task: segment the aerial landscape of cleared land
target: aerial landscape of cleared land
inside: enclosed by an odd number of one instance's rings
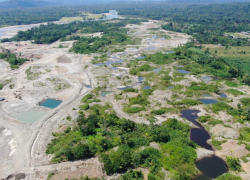
[[[233,15],[225,10],[250,7],[250,3],[218,5],[207,5],[181,6],[179,10],[175,6],[166,8],[166,3],[141,3],[137,3],[133,10],[130,3],[67,8],[61,7],[67,16],[55,7],[55,18],[50,20],[45,18],[49,23],[34,16],[31,20],[24,19],[20,25],[14,23],[14,18],[7,22],[0,18],[0,26],[6,26],[0,29],[0,179],[55,180],[117,180],[213,180],[250,180],[250,26],[250,18],[244,10]],[[0,16],[6,14],[0,8]],[[226,12],[224,18],[219,11]],[[15,12],[15,16],[19,16],[19,12]],[[34,10],[28,9],[29,14]],[[215,29],[214,23],[218,23]]]

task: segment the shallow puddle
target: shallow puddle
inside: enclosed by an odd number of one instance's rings
[[[186,70],[180,69],[176,71],[178,71],[178,72],[186,74],[190,74],[191,72]]]
[[[198,101],[202,102],[207,105],[210,104],[215,104],[219,101],[212,99],[202,99]]]
[[[16,118],[20,121],[28,124],[32,124],[32,123],[36,122],[42,118],[47,114],[45,111],[28,111],[26,112],[16,113],[10,116],[12,116]]]
[[[149,86],[145,86],[144,85],[143,90],[151,89],[151,87]]]
[[[111,91],[102,91],[101,94],[102,97],[104,97],[109,94],[113,92]]]
[[[227,95],[223,93],[219,93],[217,94],[221,97],[227,98]]]
[[[148,47],[143,50],[156,50],[158,48],[154,47]]]
[[[174,89],[174,86],[168,86],[167,89]]]
[[[145,59],[147,57],[145,56],[139,56],[138,59]]]
[[[53,99],[49,99],[45,100],[42,104],[39,105],[42,106],[53,109],[60,105],[60,104],[63,102],[58,100]]]
[[[153,69],[153,72],[158,73],[160,72],[161,68],[156,68],[158,69]]]

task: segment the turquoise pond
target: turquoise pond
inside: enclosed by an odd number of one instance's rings
[[[10,116],[16,117],[15,118],[22,122],[26,123],[27,124],[31,124],[39,120],[44,117],[47,113],[44,111],[28,111],[26,112],[16,113]]]
[[[60,104],[63,102],[58,100],[53,99],[49,99],[45,100],[42,104],[39,105],[42,106],[53,109],[60,105]]]
[[[102,91],[101,94],[102,97],[104,97],[109,94],[113,92],[111,91]]]

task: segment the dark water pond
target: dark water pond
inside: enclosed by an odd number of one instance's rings
[[[221,97],[227,98],[227,95],[223,93],[219,93],[217,94]]]
[[[228,170],[226,163],[220,158],[214,155],[210,157],[206,157],[196,162],[196,166],[204,175],[209,177],[211,178],[215,178],[229,171]]]
[[[198,116],[197,114],[201,111],[195,110],[185,110],[181,111],[181,117],[185,118],[190,121],[194,124],[199,127],[203,127],[195,120],[199,117]]]
[[[159,73],[161,69],[162,68],[160,68],[153,69],[153,72]]]
[[[151,87],[149,86],[145,86],[144,85],[143,90],[151,89]]]
[[[192,72],[188,71],[181,69],[180,69],[176,71],[178,71],[178,72],[186,74],[190,74]]]
[[[208,141],[206,140],[209,140],[211,136],[209,134],[204,128],[192,128],[190,132],[190,139],[200,146],[204,148],[209,150],[213,150],[212,146],[206,142]]]
[[[207,105],[210,104],[215,104],[219,101],[212,99],[202,99],[198,101],[202,102]]]
[[[104,97],[108,94],[112,93],[112,91],[102,91],[101,94],[102,97]]]
[[[49,99],[45,100],[42,104],[39,105],[42,106],[53,109],[60,105],[60,104],[63,102],[58,100],[53,99]]]

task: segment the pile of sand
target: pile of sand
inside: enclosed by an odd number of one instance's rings
[[[57,58],[57,63],[71,63],[72,61],[70,58],[65,55],[63,55]]]

